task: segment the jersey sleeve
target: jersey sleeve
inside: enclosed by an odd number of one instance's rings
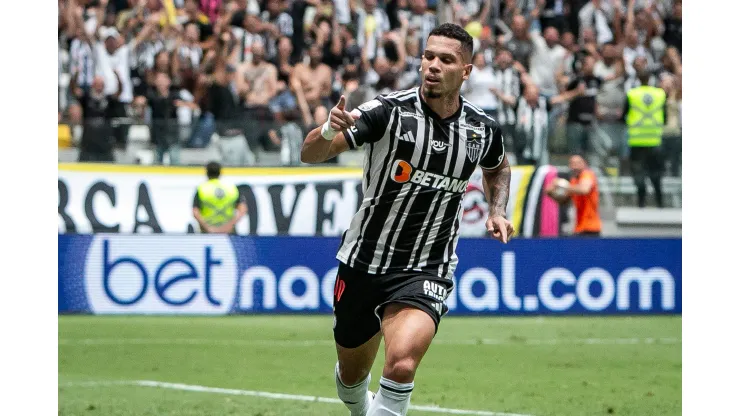
[[[355,121],[355,125],[346,131],[345,138],[347,141],[350,149],[355,149],[366,143],[373,143],[379,141],[383,136],[390,119],[389,105],[386,100],[379,96],[374,99],[366,102],[356,108],[360,111],[360,118]]]
[[[502,163],[505,153],[502,131],[499,126],[492,126],[489,131],[491,135],[490,139],[490,143],[485,150],[486,153],[482,156],[479,162],[479,166],[484,169],[495,169]]]

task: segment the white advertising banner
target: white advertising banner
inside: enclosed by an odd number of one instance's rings
[[[106,165],[58,164],[58,199],[59,233],[191,233],[198,232],[198,226],[192,214],[193,199],[198,185],[206,180],[204,169],[195,167],[149,167]],[[237,224],[236,233],[242,235],[339,236],[349,225],[362,200],[362,170],[357,168],[327,167],[304,167],[300,168],[223,168],[222,179],[237,185],[247,201],[248,215]],[[471,177],[464,203],[464,211],[461,232],[464,236],[485,236],[485,220],[488,208],[482,190],[479,169]],[[529,167],[513,167],[511,192],[507,212],[517,228],[520,222],[527,186],[533,169]]]

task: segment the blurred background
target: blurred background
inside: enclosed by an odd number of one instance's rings
[[[454,22],[463,25],[475,40],[474,70],[463,88],[463,96],[495,117],[503,129],[512,165],[553,166],[566,175],[569,155],[582,153],[599,179],[603,235],[643,234],[680,235],[681,180],[681,16],[681,0],[519,0],[399,1],[162,0],[73,0],[59,2],[59,162],[105,162],[142,165],[202,166],[211,159],[238,166],[300,166],[299,148],[306,133],[326,120],[328,111],[343,93],[351,109],[381,93],[418,86],[420,58],[428,32],[439,23]],[[640,204],[634,176],[645,162],[631,160],[625,112],[626,92],[642,85],[637,73],[648,72],[648,84],[666,91],[665,124],[649,176],[659,178],[661,199],[655,200],[654,181],[644,180],[647,199]],[[327,164],[348,167],[362,166],[363,150],[342,154]],[[246,144],[234,150],[223,144],[234,135],[242,135]],[[640,205],[666,208],[660,212],[629,209]],[[564,94],[583,88],[574,98],[561,99]]]
[[[58,18],[59,304],[60,414],[301,414],[344,414],[337,404],[296,405],[289,400],[276,408],[263,398],[241,397],[226,402],[181,391],[163,397],[142,387],[178,390],[169,384],[147,384],[141,380],[334,397],[330,377],[332,367],[331,300],[339,239],[362,201],[362,167],[365,150],[348,151],[318,167],[301,164],[299,154],[306,132],[322,124],[341,94],[350,110],[380,94],[418,86],[420,59],[429,32],[440,23],[458,22],[474,37],[473,71],[461,90],[464,97],[494,117],[502,127],[513,177],[507,213],[516,228],[516,238],[506,247],[485,236],[486,204],[478,169],[469,180],[464,201],[455,289],[448,300],[451,315],[427,357],[430,383],[414,394],[414,402],[497,414],[679,414],[681,397],[682,2],[673,0],[60,0]],[[235,185],[248,213],[237,221],[230,234],[206,233],[193,212],[210,160],[223,164],[222,180]],[[630,116],[628,93],[644,87],[666,99],[662,108],[641,113],[661,125],[647,147],[634,144],[639,122]],[[566,180],[577,186],[585,171],[593,174],[595,190],[557,202]],[[449,393],[444,371],[450,363],[464,375],[466,394]],[[126,314],[123,318],[73,317],[79,314]],[[479,364],[493,359],[500,379]],[[143,314],[186,315],[178,317],[131,317]],[[218,319],[195,316],[226,314],[240,316]],[[575,154],[582,155],[585,164],[572,163]]]

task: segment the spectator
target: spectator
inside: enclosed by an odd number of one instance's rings
[[[70,72],[76,76],[74,80],[79,88],[83,91],[89,91],[95,77],[95,62],[92,49],[89,43],[85,41],[82,34],[83,28],[78,28],[78,36],[71,41],[70,52],[71,65],[70,66]],[[70,115],[72,122],[76,124],[81,122],[82,118],[82,113],[81,104],[75,101],[75,94],[72,93],[69,108]]]
[[[549,97],[541,95],[539,88],[534,84],[528,84],[524,90],[524,94],[518,99],[516,107],[517,120],[514,132],[518,164],[538,164],[547,162],[547,154],[549,131],[549,113],[554,106],[572,100],[585,92],[583,88],[576,89]]]
[[[216,162],[211,162],[206,165],[206,172],[208,181],[198,186],[193,201],[193,215],[200,227],[202,233],[218,233],[231,234],[235,233],[235,226],[238,221],[247,214],[247,206],[245,198],[233,184],[227,184],[220,180],[221,166]]]
[[[473,66],[469,78],[463,83],[462,92],[466,99],[483,110],[484,112],[492,117],[496,118],[496,112],[499,106],[498,100],[493,91],[498,86],[496,76],[492,67],[485,64],[484,53],[478,52],[473,55]]]
[[[497,85],[489,90],[495,95],[498,100],[498,116],[497,121],[501,126],[505,142],[509,149],[514,149],[516,154],[515,144],[513,140],[514,127],[516,123],[516,114],[514,108],[520,95],[520,73],[513,65],[513,58],[511,52],[506,49],[501,49],[497,55],[494,70]]]
[[[166,72],[158,72],[155,77],[154,88],[145,100],[151,110],[151,120],[150,129],[151,141],[155,148],[155,163],[163,164],[165,154],[169,155],[170,165],[178,165],[181,146],[176,111],[178,107],[198,108],[195,104],[182,100],[179,92],[171,89],[171,80]]]
[[[611,23],[614,16],[614,10],[611,5],[605,0],[592,0],[587,3],[579,10],[578,15],[579,22],[582,33],[581,37],[583,40],[583,30],[589,28],[593,30],[595,34],[595,40],[600,45],[613,40],[614,36],[611,29]]]
[[[672,176],[676,177],[680,176],[682,158],[681,155],[681,140],[682,136],[681,125],[682,102],[681,91],[680,78],[676,77],[665,77],[661,82],[661,87],[666,93],[667,99],[666,101],[665,124],[663,132],[663,154],[668,166],[667,172]]]
[[[545,29],[549,27],[553,27],[559,32],[563,32],[566,26],[565,15],[567,0],[539,0],[540,4],[544,3],[542,7],[541,17],[540,17],[542,28]]]
[[[643,85],[637,74],[645,72],[649,74],[647,85],[654,87],[658,85],[658,78],[654,72],[650,70],[650,66],[646,57],[641,56],[636,58],[633,63],[633,67],[634,73],[628,76],[625,82],[625,91],[628,91],[632,89]]]
[[[316,118],[316,111],[320,109],[324,112],[331,108],[330,101],[330,97],[332,90],[332,73],[331,68],[321,62],[323,56],[323,52],[320,46],[316,44],[312,44],[308,50],[308,64],[299,63],[295,66],[291,79],[291,87],[295,94],[305,125],[313,124]]]
[[[594,75],[605,80],[596,97],[596,116],[600,128],[608,137],[611,143],[610,148],[616,151],[619,158],[623,160],[627,157],[627,149],[624,128],[623,117],[625,84],[623,60],[615,44],[610,42],[603,45],[599,61],[594,66]]]
[[[563,66],[566,54],[566,50],[559,43],[559,32],[553,27],[548,27],[544,32],[544,37],[536,32],[532,33],[534,49],[531,57],[529,73],[533,82],[538,86],[542,94],[548,96],[556,95],[558,91],[557,87],[556,76],[557,69]]]
[[[151,25],[128,44],[124,45],[115,27],[101,27],[106,23],[105,12],[108,4],[108,0],[102,0],[96,10],[96,23],[92,31],[81,30],[87,23],[82,23],[82,12],[70,15],[70,26],[77,28],[77,33],[88,46],[79,48],[77,59],[83,58],[83,64],[78,66],[86,72],[83,88],[88,88],[90,64],[85,60],[92,58],[95,64],[95,73],[102,76],[106,96],[116,96],[116,100],[109,102],[111,117],[127,117],[126,107],[133,101],[133,86],[130,71],[131,66],[129,60],[131,53],[151,29]],[[115,141],[119,147],[125,147],[128,131],[128,125],[120,122],[114,129]],[[73,7],[76,3],[72,1],[69,7]]]
[[[662,22],[656,10],[656,6],[653,1],[646,7],[635,8],[635,0],[628,0],[627,15],[625,25],[626,30],[636,30],[638,37],[638,42],[650,51],[654,57],[659,57],[663,50],[665,50],[665,43],[662,38],[664,27]]]
[[[586,56],[583,61],[583,64],[579,75],[571,81],[567,88],[569,91],[579,88],[584,90],[584,94],[576,98],[571,102],[568,115],[567,135],[569,152],[574,153],[582,153],[595,150],[594,145],[593,123],[595,119],[596,97],[604,80],[594,75],[595,58],[591,56]]]
[[[572,32],[564,32],[561,38],[561,45],[565,49],[566,53],[563,63],[562,68],[559,68],[558,72],[560,76],[572,77],[577,73],[580,67],[580,62],[585,54],[582,50],[581,46],[578,43],[575,36]]]
[[[396,32],[389,32],[382,37],[382,41],[385,46],[386,55],[376,57],[371,68],[369,68],[365,78],[365,82],[374,87],[376,94],[385,94],[398,89],[400,76],[404,72],[406,57],[404,43],[402,37]]]
[[[207,16],[210,21],[217,21],[218,15],[221,10],[223,0],[199,0],[199,9]]]
[[[583,123],[580,129],[619,143],[623,107],[619,93],[641,85],[636,73],[645,69],[652,74],[648,85],[676,85],[681,80],[681,0],[604,0],[452,0],[448,2],[417,0],[290,0],[69,0],[60,3],[59,36],[61,81],[68,71],[63,49],[69,48],[71,73],[77,74],[77,90],[90,90],[95,74],[104,75],[105,95],[117,92],[116,68],[124,85],[120,103],[111,101],[111,123],[145,117],[142,109],[153,104],[144,99],[157,91],[163,75],[170,80],[172,95],[188,105],[174,106],[181,140],[188,141],[189,129],[184,126],[196,120],[190,144],[196,147],[206,146],[213,131],[212,103],[222,116],[230,110],[211,98],[211,92],[227,97],[213,82],[224,77],[226,64],[238,69],[231,95],[237,94],[233,128],[243,134],[249,128],[251,145],[258,137],[266,149],[286,149],[281,126],[299,110],[301,128],[308,128],[327,115],[326,103],[344,92],[350,109],[382,92],[417,86],[420,63],[428,32],[440,22],[455,19],[474,37],[475,65],[463,94],[500,120],[509,147],[526,163],[525,150],[536,155],[530,139],[514,141],[515,125],[521,130],[519,113],[527,109],[519,104],[525,101],[532,110],[556,120],[571,107],[570,123],[557,121],[546,130],[575,129],[573,119],[593,90],[598,91],[594,117],[599,127]],[[586,93],[578,95],[573,81],[583,77],[586,58],[596,60],[593,74],[604,82],[598,89],[584,85]],[[83,111],[71,93],[68,100],[61,82],[59,111],[79,123]],[[574,95],[573,102],[548,99],[567,92]],[[259,124],[272,119],[278,123],[270,134]],[[125,143],[125,128],[117,127],[118,143]],[[548,138],[552,145],[566,139],[566,133]],[[274,76],[260,70],[274,66]],[[255,44],[262,56],[253,60]],[[545,98],[542,112],[539,95]],[[137,105],[128,108],[135,96]],[[274,81],[260,82],[265,76]],[[526,88],[531,82],[539,88]]]
[[[666,92],[659,88],[648,86],[649,79],[651,75],[648,71],[640,71],[638,77],[642,86],[634,88],[628,92],[624,111],[628,132],[628,143],[630,150],[631,169],[634,181],[637,188],[638,206],[642,208],[646,206],[646,177],[649,177],[653,186],[657,206],[663,208],[663,203],[661,181],[663,166],[660,153],[663,129],[666,119]]]
[[[156,53],[154,57],[154,62],[152,67],[146,70],[146,84],[149,88],[153,88],[155,85],[156,78],[159,73],[164,73],[171,77],[174,76],[172,61],[170,58],[170,53],[166,50],[163,49]]]
[[[634,67],[634,63],[637,58],[641,57],[645,59],[649,67],[653,67],[654,60],[648,49],[645,48],[639,41],[638,35],[636,30],[632,29],[626,31],[626,35],[625,44],[623,50],[623,57],[625,66],[625,70],[629,77],[634,77],[637,71]]]
[[[343,64],[343,52],[342,37],[336,19],[322,16],[315,20],[313,25],[310,30],[310,35],[313,42],[320,46],[323,52],[322,62],[334,70],[338,69]]]
[[[282,36],[292,37],[293,33],[293,21],[291,16],[283,10],[283,0],[266,0],[266,9],[261,16],[263,22],[262,27],[263,32],[266,38],[266,55],[268,59],[273,59],[277,53],[277,40]]]
[[[602,226],[599,211],[599,194],[597,177],[587,164],[584,158],[579,155],[572,155],[568,162],[571,178],[569,182],[557,180],[550,183],[546,189],[547,194],[561,204],[567,203],[572,200],[576,211],[576,220],[573,235],[579,237],[600,237]]]
[[[527,72],[529,70],[530,58],[534,50],[534,46],[532,38],[529,32],[529,25],[524,16],[518,15],[513,17],[512,28],[513,36],[505,42],[505,46],[511,53],[514,60],[522,65]]]
[[[281,122],[285,120],[284,115],[286,112],[297,109],[297,103],[294,95],[290,89],[290,79],[294,69],[294,63],[292,59],[292,53],[293,49],[291,38],[284,36],[278,40],[278,53],[271,63],[276,67],[277,77],[275,97],[271,101],[269,105],[272,113],[276,121]]]
[[[105,94],[105,79],[101,76],[94,77],[90,90],[84,90],[76,86],[77,74],[74,74],[70,88],[80,105],[82,110],[83,130],[80,146],[79,162],[114,162],[113,143],[112,137],[111,120],[114,116],[114,103],[122,91],[122,82],[117,83],[118,89],[115,94],[109,95]]]
[[[208,93],[208,107],[214,118],[221,157],[224,165],[231,166],[238,166],[253,165],[257,159],[251,149],[245,136],[242,125],[242,100],[236,86],[236,69],[231,65],[221,60],[216,65]]]
[[[280,158],[283,165],[296,166],[301,164],[300,157],[301,148],[305,135],[299,124],[300,118],[300,114],[297,109],[293,109],[284,113],[284,118],[285,122],[279,128],[270,130],[269,135],[271,141],[280,147]]]
[[[199,38],[198,41],[204,43],[210,39],[214,34],[213,28],[211,21],[207,15],[200,11],[198,3],[198,0],[184,0],[184,6],[180,14],[177,19],[179,24],[185,26],[193,23],[198,29]]]
[[[381,39],[384,33],[390,31],[390,25],[388,17],[385,11],[381,8],[377,7],[377,0],[363,0],[364,7],[357,10],[358,18],[357,36],[358,46],[364,50],[368,60],[373,60],[378,53]]]
[[[399,77],[398,87],[402,90],[412,88],[420,84],[420,74],[419,69],[421,66],[421,53],[419,49],[419,44],[418,39],[411,37],[406,37],[405,46],[405,65],[402,72]]]
[[[258,15],[249,11],[245,15],[243,22],[243,27],[233,27],[232,32],[236,40],[237,46],[237,63],[242,63],[251,61],[252,57],[252,48],[255,43],[260,43],[264,44],[266,40],[262,34],[263,30],[263,25]]]
[[[262,141],[262,146],[266,149],[271,149],[271,142],[266,140],[267,129],[266,125],[271,123],[273,119],[269,104],[277,94],[277,71],[274,65],[265,60],[265,47],[260,43],[254,43],[252,51],[252,61],[243,63],[237,70],[236,86],[243,98],[246,109],[248,140],[252,148],[256,148],[258,143]]]
[[[307,10],[311,7],[315,8],[321,6],[325,8],[334,8],[336,11],[337,21],[343,25],[349,24],[350,20],[349,8],[347,4],[347,0],[328,1],[312,0],[293,0],[289,12],[293,22],[293,34],[291,38],[292,42],[293,50],[291,58],[293,62],[299,61],[304,55],[305,42],[304,21]]]
[[[409,37],[411,41],[415,41],[416,45],[415,50],[422,51],[426,48],[426,42],[429,34],[438,24],[437,16],[429,10],[427,0],[409,0],[409,12],[401,14],[404,19],[408,22]],[[414,57],[419,56],[418,54],[413,54]]]
[[[667,46],[676,48],[680,54],[682,50],[682,4],[681,0],[674,0],[672,7],[671,15],[664,20],[665,29],[663,34],[663,38]]]
[[[195,23],[187,23],[184,27],[184,35],[178,38],[175,48],[175,54],[174,56],[177,60],[177,64],[178,68],[195,73],[199,67],[200,63],[203,58],[203,50],[199,43],[200,35],[200,31],[199,26]]]

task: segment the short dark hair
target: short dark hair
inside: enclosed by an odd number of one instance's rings
[[[644,85],[642,86],[647,86],[649,83],[652,74],[649,70],[645,69],[644,69],[637,72],[637,79]]]
[[[208,179],[216,179],[220,177],[221,171],[221,166],[218,162],[214,161],[210,161],[206,166],[206,172]]]
[[[436,27],[430,32],[429,37],[434,36],[440,36],[458,40],[461,44],[463,52],[463,58],[469,62],[472,58],[473,48],[473,39],[464,28],[456,24],[449,23],[445,23]]]

